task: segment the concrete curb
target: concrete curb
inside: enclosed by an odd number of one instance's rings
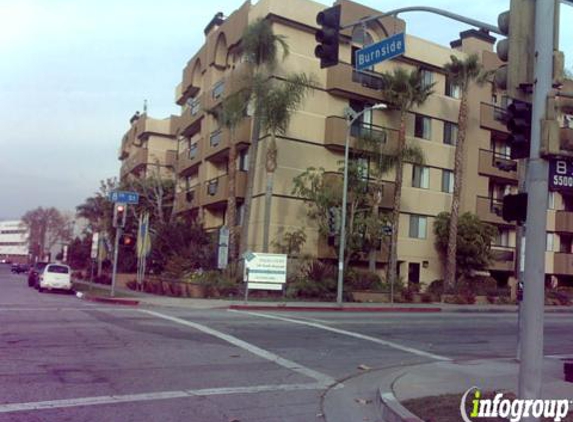
[[[403,372],[396,372],[385,377],[380,384],[378,390],[378,397],[382,421],[387,422],[424,422],[424,421],[404,407],[396,398],[392,390],[394,383],[406,372],[402,371]]]
[[[427,313],[433,313],[442,312],[442,308],[433,308],[429,307],[425,308],[403,307],[345,307],[327,306],[323,307],[315,306],[297,306],[279,305],[275,306],[261,305],[230,305],[227,309],[236,310],[240,310],[263,311],[267,310],[278,311],[304,311],[317,312],[326,311],[330,312],[334,311],[339,312],[400,312],[404,313],[408,312]]]
[[[130,299],[114,298],[110,298],[94,296],[90,296],[85,294],[81,292],[77,292],[76,295],[80,299],[93,302],[102,303],[115,304],[129,306],[138,306],[140,302],[139,300]]]

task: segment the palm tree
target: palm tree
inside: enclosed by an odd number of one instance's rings
[[[228,247],[230,261],[236,260],[236,220],[237,208],[235,188],[235,184],[237,163],[237,146],[235,140],[235,132],[237,127],[247,114],[247,106],[249,93],[243,90],[235,93],[228,97],[223,101],[221,113],[217,116],[221,125],[229,129],[230,135],[230,140],[228,162],[228,177],[229,195],[227,212],[229,232],[229,243]]]
[[[421,106],[433,92],[432,88],[434,84],[424,84],[419,70],[415,69],[409,72],[402,68],[396,68],[391,72],[385,72],[382,77],[384,82],[384,87],[382,91],[383,97],[389,104],[398,110],[399,116],[398,146],[396,156],[403,158],[406,146],[406,115],[413,106]],[[393,287],[395,283],[397,274],[397,244],[398,240],[400,208],[404,161],[400,159],[396,161],[395,172],[395,185],[392,216],[392,230],[391,234],[389,263],[387,273],[387,281],[390,285],[392,289],[391,295],[393,296]]]
[[[263,236],[263,252],[268,252],[269,245],[271,210],[274,173],[277,167],[277,159],[278,149],[276,143],[276,136],[280,134],[285,134],[289,126],[292,115],[299,107],[310,90],[313,89],[314,81],[312,77],[302,73],[290,75],[285,80],[274,85],[267,93],[265,97],[265,102],[262,106],[261,122],[261,126],[264,131],[270,133],[271,137],[266,156],[266,165],[267,179],[266,183],[264,217]]]
[[[254,110],[253,117],[253,126],[251,136],[251,143],[249,151],[249,171],[247,177],[247,182],[244,206],[244,223],[242,227],[240,247],[240,252],[243,253],[247,250],[248,242],[249,224],[251,211],[258,145],[261,127],[261,119],[263,107],[273,71],[276,67],[279,47],[283,50],[283,60],[288,54],[289,50],[283,36],[274,34],[270,22],[263,19],[259,19],[248,26],[242,37],[242,47],[244,59],[253,67],[253,76],[249,86],[250,98]]]
[[[484,83],[489,73],[484,71],[477,54],[472,54],[462,61],[453,55],[450,57],[451,61],[444,65],[444,69],[448,74],[449,81],[460,88],[461,94],[461,98],[458,116],[458,127],[454,165],[454,184],[450,215],[449,228],[449,237],[446,258],[444,285],[452,287],[455,285],[456,277],[456,267],[457,237],[460,200],[462,193],[463,163],[465,141],[467,129],[468,103],[468,97],[469,87],[472,82],[477,82],[480,86]]]
[[[406,162],[421,165],[425,163],[425,157],[422,149],[417,145],[412,145],[406,144],[399,155],[397,150],[389,150],[385,145],[388,134],[385,132],[378,134],[368,132],[360,135],[358,138],[357,146],[359,150],[359,155],[363,155],[369,158],[369,189],[371,198],[370,202],[371,208],[371,221],[375,224],[372,224],[368,234],[370,238],[369,265],[369,270],[374,272],[376,268],[376,258],[378,242],[383,235],[383,229],[380,222],[379,210],[381,206],[384,193],[384,178],[392,169],[396,169],[399,163]]]

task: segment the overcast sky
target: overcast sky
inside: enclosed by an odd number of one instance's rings
[[[216,12],[221,11],[228,15],[242,4],[240,0],[192,1],[188,0],[0,0],[0,219],[17,218],[26,211],[40,205],[71,210],[98,189],[99,180],[118,175],[119,165],[117,154],[122,136],[129,128],[128,120],[136,110],[141,110],[145,98],[149,101],[148,112],[151,116],[161,118],[177,113],[178,109],[174,102],[174,88],[181,80],[182,70],[187,61],[203,43],[203,29]],[[435,6],[495,24],[499,13],[508,7],[508,0],[481,0],[468,2],[457,0],[361,0],[364,4],[382,10],[415,5]],[[446,45],[468,26],[427,14],[414,13],[401,16],[407,21],[407,32]],[[573,22],[572,7],[562,6],[562,21]],[[562,42],[561,49],[571,57],[571,44]],[[573,39],[573,32],[565,33],[562,25],[562,40]]]

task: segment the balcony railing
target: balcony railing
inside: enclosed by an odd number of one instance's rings
[[[351,126],[350,133],[352,137],[366,137],[375,139],[383,143],[386,143],[388,138],[388,131],[383,127],[368,123],[357,122]]]

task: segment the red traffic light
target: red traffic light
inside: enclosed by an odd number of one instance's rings
[[[131,246],[134,244],[134,240],[133,236],[129,235],[123,235],[122,238],[122,244],[125,246]]]
[[[122,205],[117,205],[117,211],[119,212],[123,212],[125,209],[126,208]]]

